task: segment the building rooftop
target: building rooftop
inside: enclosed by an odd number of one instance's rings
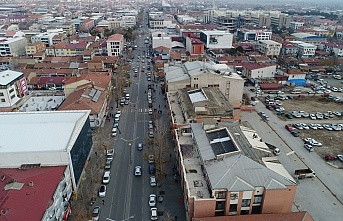
[[[6,215],[0,215],[0,221],[17,220],[41,220],[43,217],[46,210],[51,204],[51,200],[62,177],[66,168],[65,166],[61,166],[57,167],[47,167],[28,169],[0,169],[0,177],[5,178],[0,184],[0,210]],[[33,186],[28,186],[31,181]],[[9,183],[11,180],[15,180],[15,182]]]
[[[181,157],[184,167],[190,195],[199,198],[209,198],[211,194],[207,186],[213,189],[226,189],[233,192],[255,190],[255,187],[264,187],[267,189],[285,189],[289,185],[296,185],[294,180],[285,169],[277,160],[264,142],[260,141],[260,137],[252,138],[257,132],[247,127],[231,123],[225,122],[208,125],[204,123],[192,123],[179,129],[177,138],[180,145]],[[203,170],[205,170],[208,178],[205,179]],[[192,132],[192,136],[188,135]]]
[[[19,108],[19,112],[39,111],[47,111],[56,110],[63,101],[66,98],[63,96],[41,96],[37,97],[31,97]]]
[[[22,75],[23,75],[23,73],[15,71],[10,70],[6,70],[1,72],[0,73],[0,85],[4,85],[4,86],[8,84]]]
[[[119,34],[114,34],[108,37],[108,41],[120,41],[123,37],[123,35]]]
[[[28,112],[4,112],[0,113],[0,130],[2,134],[0,153],[17,152],[49,151],[65,151],[70,149],[78,136],[90,112],[89,110],[81,110],[79,111],[50,111]],[[15,131],[20,132],[20,139],[17,139],[18,135]],[[39,139],[37,136],[39,133]]]

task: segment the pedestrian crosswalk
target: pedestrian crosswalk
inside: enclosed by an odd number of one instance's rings
[[[124,108],[120,110],[122,111],[122,113],[138,112],[139,113],[148,113],[148,110],[150,109],[146,108]]]

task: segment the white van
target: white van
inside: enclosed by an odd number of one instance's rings
[[[301,94],[301,89],[293,89],[291,92],[291,94]]]

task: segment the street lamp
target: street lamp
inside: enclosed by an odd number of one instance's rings
[[[134,216],[131,216],[127,218],[120,221],[126,221],[130,219],[134,218]],[[106,220],[111,221],[115,221],[117,220],[109,219],[111,218],[106,218]]]

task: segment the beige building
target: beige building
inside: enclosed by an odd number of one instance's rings
[[[238,124],[219,123],[215,120],[208,120],[201,123],[193,123],[175,130],[174,138],[176,145],[177,168],[180,175],[180,180],[182,187],[187,220],[195,220],[207,217],[248,215],[253,214],[288,213],[291,212],[294,199],[297,187],[293,178],[271,152],[266,144],[262,142],[256,132],[252,128],[238,125]]]
[[[28,55],[33,55],[37,53],[38,52],[45,52],[46,46],[44,42],[34,42],[36,43],[29,44],[29,45],[25,47],[26,53]]]
[[[192,62],[185,62],[184,64],[176,66],[169,66],[164,69],[167,88],[167,92],[175,92],[181,89],[186,88],[190,89],[209,88],[213,87],[219,89],[228,100],[230,104],[237,105],[241,103],[243,92],[244,84],[244,80],[237,74],[225,64],[213,64],[205,62],[197,61]]]
[[[120,34],[114,34],[110,36],[109,37],[107,40],[107,48],[108,56],[119,56],[121,54],[124,47],[124,36]]]
[[[270,57],[276,57],[280,55],[281,47],[282,49],[282,44],[275,41],[269,40],[259,40],[257,44],[257,49],[262,55]]]

